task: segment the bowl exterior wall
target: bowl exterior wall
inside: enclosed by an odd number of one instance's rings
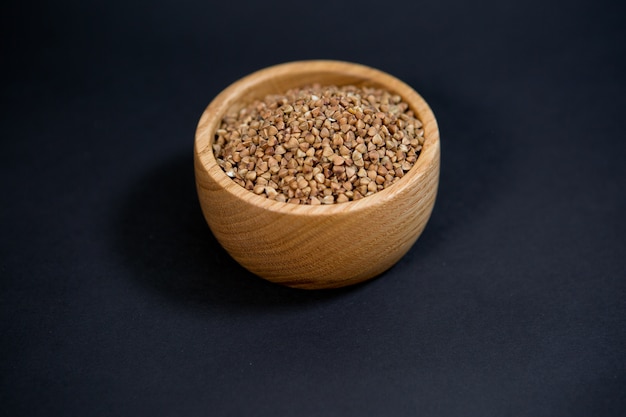
[[[345,286],[372,278],[390,268],[408,251],[422,232],[431,214],[435,200],[439,175],[439,161],[438,154],[420,179],[391,198],[374,205],[364,205],[360,208],[334,214],[330,216],[270,211],[260,207],[250,205],[225,190],[201,169],[196,169],[197,189],[204,215],[214,235],[233,258],[248,270],[268,280],[290,286],[302,288],[328,288]]]

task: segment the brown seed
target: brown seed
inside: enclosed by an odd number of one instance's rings
[[[267,134],[271,137],[274,137],[278,132],[278,128],[277,130],[276,126],[270,125],[267,130]]]
[[[297,180],[297,185],[299,189],[303,189],[307,187],[308,185],[308,181],[303,177],[299,177]]]
[[[352,155],[352,160],[355,166],[362,167],[364,166],[364,162],[363,157],[361,153],[355,150]]]
[[[252,170],[253,171],[248,171],[245,176],[246,179],[249,180],[253,181],[255,180],[257,175],[256,171]]]
[[[298,141],[295,137],[291,137],[288,142],[284,145],[286,149],[294,149],[298,147],[299,146],[299,142]]]
[[[333,168],[333,173],[337,178],[341,178],[345,177],[345,167],[336,165]],[[333,184],[335,184],[334,181]]]
[[[322,202],[324,204],[330,204],[334,203],[334,197],[331,195],[327,195],[323,197]]]
[[[333,150],[330,146],[326,146],[323,150],[322,156],[327,157],[327,158],[335,154]]]
[[[339,203],[348,202],[349,200],[349,198],[344,194],[339,194],[337,197],[336,202]]]
[[[265,193],[266,193],[267,197],[271,198],[275,198],[278,194],[278,193],[275,188],[268,186],[267,185],[264,189]]]
[[[357,151],[361,154],[363,154],[367,152],[367,147],[364,143],[360,143],[355,147],[355,151]]]

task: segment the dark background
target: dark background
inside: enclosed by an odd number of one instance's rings
[[[60,1],[3,4],[1,13],[2,71],[0,239],[0,416],[208,415],[303,416],[617,416],[626,414],[626,33],[623,8],[619,1],[545,1],[322,2]],[[341,290],[310,292],[285,288],[265,282],[242,269],[221,249],[203,220],[195,193],[192,160],[194,128],[208,102],[232,81],[268,65],[313,57],[354,61],[384,70],[412,85],[430,104],[440,123],[442,151],[440,192],[431,221],[414,247],[396,266],[372,282]]]

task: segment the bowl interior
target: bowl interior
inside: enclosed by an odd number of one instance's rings
[[[198,125],[195,146],[200,162],[210,176],[226,190],[249,203],[272,211],[287,212],[302,214],[330,214],[335,211],[356,210],[365,205],[381,203],[392,197],[394,192],[413,181],[418,181],[428,164],[438,155],[439,135],[437,124],[431,109],[421,96],[405,83],[390,75],[375,69],[357,64],[334,61],[302,61],[273,66],[256,72],[234,83],[217,96],[204,112]],[[292,88],[308,85],[315,83],[326,85],[351,85],[383,88],[402,97],[423,124],[425,140],[419,156],[413,167],[396,183],[374,194],[359,200],[335,204],[314,206],[279,202],[255,194],[238,185],[224,173],[218,164],[212,150],[212,143],[216,132],[224,116],[238,111],[248,103],[257,99],[263,99],[266,95],[283,93]]]

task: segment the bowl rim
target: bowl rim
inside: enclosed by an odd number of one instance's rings
[[[194,147],[196,170],[200,167],[226,192],[250,205],[273,212],[313,216],[355,212],[365,208],[385,203],[426,175],[433,160],[439,156],[439,130],[437,122],[430,106],[412,87],[395,77],[383,71],[364,65],[350,62],[333,60],[301,60],[274,65],[256,71],[236,81],[223,90],[211,101],[202,114],[198,123],[195,135]],[[316,73],[334,73],[363,80],[358,83],[367,86],[376,86],[398,94],[418,116],[423,125],[425,138],[420,154],[412,168],[397,182],[382,190],[361,199],[340,203],[315,205],[305,204],[297,204],[272,200],[265,196],[257,195],[238,184],[225,174],[215,158],[212,147],[213,137],[224,115],[237,103],[239,97],[254,90],[256,86],[265,83],[271,83],[278,77],[286,75],[292,77],[296,74],[313,74]]]

